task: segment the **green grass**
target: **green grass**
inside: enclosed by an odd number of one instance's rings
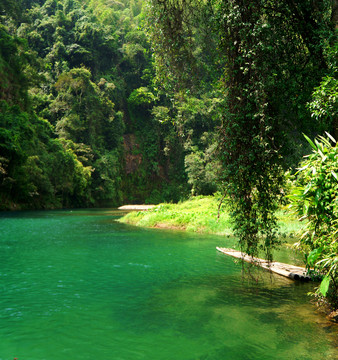
[[[161,204],[152,209],[147,211],[131,212],[120,219],[120,221],[126,223],[142,227],[152,227],[178,229],[194,232],[221,235],[232,235],[232,231],[229,213],[223,203],[218,220],[218,208],[220,197],[214,196],[208,196],[206,197],[196,197],[186,201],[176,204]],[[278,211],[279,227],[279,231],[281,235],[287,237],[294,236],[301,227],[301,225],[293,215],[285,208]]]

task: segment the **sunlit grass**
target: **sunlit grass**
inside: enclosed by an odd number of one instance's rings
[[[189,200],[175,204],[161,204],[153,209],[146,211],[130,212],[119,221],[126,223],[142,227],[160,227],[187,230],[185,231],[221,235],[232,235],[232,228],[229,213],[226,209],[226,207],[223,203],[218,215],[218,208],[220,201],[220,197],[216,196],[208,196],[204,197],[194,197]],[[279,209],[277,214],[279,221],[279,232],[281,236],[288,237],[295,236],[302,225],[291,213],[287,208]]]

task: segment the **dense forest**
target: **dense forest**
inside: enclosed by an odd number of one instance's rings
[[[121,2],[95,1],[9,1],[1,4],[0,87],[0,205],[2,209],[45,208],[116,205],[126,202],[145,202],[176,201],[188,195],[191,189],[211,193],[217,189],[212,172],[204,169],[211,166],[207,160],[213,156],[212,140],[216,123],[210,110],[212,103],[193,98],[176,109],[175,116],[188,117],[189,121],[182,125],[174,124],[172,117],[172,99],[156,89],[151,46],[142,25],[144,21],[143,1],[126,0]],[[193,183],[201,171],[203,177],[198,184]]]
[[[175,1],[161,2],[162,10],[150,2],[138,0],[111,1],[107,0],[13,1],[9,0],[1,3],[0,52],[0,203],[1,209],[46,208],[115,205],[127,202],[140,203],[154,203],[184,199],[190,195],[207,194],[225,190],[224,160],[238,166],[231,155],[225,160],[224,143],[230,150],[230,143],[223,139],[234,136],[225,129],[224,108],[237,106],[235,101],[245,93],[257,93],[247,102],[247,113],[259,113],[258,106],[272,122],[265,123],[265,134],[277,154],[261,160],[274,162],[283,155],[282,170],[293,169],[308,149],[302,133],[314,136],[328,130],[336,133],[334,121],[337,106],[333,101],[336,84],[334,76],[336,69],[331,22],[335,14],[325,2],[318,5],[313,2],[308,10],[296,2],[279,3],[256,12],[256,43],[240,45],[241,24],[226,39],[220,14],[225,12],[235,17],[222,1],[198,2],[183,2],[178,8]],[[242,148],[236,156],[239,160],[249,144],[245,138],[255,131],[245,117],[246,126],[234,123],[232,131],[242,138]],[[244,78],[231,80],[237,83],[237,93],[232,93],[232,86],[228,86],[231,73],[243,69]],[[241,52],[242,62],[239,69],[229,67],[230,57]],[[254,64],[256,75],[251,77],[250,60],[259,54],[261,60]],[[262,96],[253,88],[252,81],[260,84]],[[187,27],[189,15],[198,26]],[[239,46],[232,49],[226,48],[228,40]],[[265,25],[258,19],[267,18]],[[175,25],[182,28],[175,33]]]

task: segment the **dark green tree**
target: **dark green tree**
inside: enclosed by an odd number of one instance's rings
[[[0,25],[0,79],[0,189],[1,209],[20,207],[28,208],[59,207],[75,203],[79,205],[85,203],[84,189],[88,186],[90,171],[81,164],[74,153],[66,149],[60,141],[54,139],[52,128],[48,122],[38,117],[34,112],[28,90],[35,82],[34,76],[38,73],[31,66],[35,64],[25,41],[11,34],[8,27]],[[60,173],[68,175],[58,179]]]

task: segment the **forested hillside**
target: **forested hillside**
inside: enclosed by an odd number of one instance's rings
[[[1,4],[0,53],[0,107],[0,205],[2,209],[19,208],[42,208],[115,205],[125,202],[143,202],[176,201],[190,192],[183,163],[191,145],[182,137],[193,128],[193,123],[178,136],[173,121],[164,121],[163,113],[169,118],[168,109],[157,105],[171,101],[164,96],[161,100],[153,85],[154,74],[150,45],[141,26],[143,22],[142,1],[132,1],[126,0],[121,2],[50,0],[46,1],[9,1]],[[207,112],[203,103],[196,102],[197,109],[182,108],[182,112],[188,113],[192,122],[198,117],[203,121],[200,110]],[[203,191],[214,191],[217,187],[211,182],[209,187],[208,180]],[[210,122],[202,126],[206,131],[215,127]],[[208,134],[202,142],[207,143],[212,135]],[[188,166],[193,167],[193,159],[188,159]]]
[[[335,91],[335,49],[330,38],[330,21],[335,13],[324,6],[312,4],[309,11],[301,6],[279,2],[270,8],[269,1],[255,14],[257,26],[252,30],[258,42],[246,43],[240,37],[249,27],[238,20],[235,9],[227,8],[226,1],[150,2],[139,0],[57,0],[7,0],[0,3],[0,209],[47,208],[117,205],[127,202],[157,203],[161,201],[177,201],[190,195],[211,194],[226,187],[225,177],[230,175],[235,184],[242,181],[235,173],[247,156],[266,165],[282,157],[277,173],[295,167],[308,148],[301,134],[315,135],[335,128],[336,105],[330,92]],[[234,118],[232,130],[223,125],[228,121],[224,110],[235,113],[238,107],[247,113],[240,119]],[[262,135],[248,119],[261,117]],[[261,156],[262,145],[266,150],[271,144],[275,155]],[[253,145],[249,137],[256,137],[258,146],[249,154],[244,152]],[[231,33],[227,32],[225,21],[234,23]],[[224,171],[224,164],[230,162],[235,168]],[[249,92],[253,97],[247,101],[241,101]],[[237,55],[237,65],[231,65]],[[251,188],[257,188],[256,178]],[[267,166],[263,172],[273,170]]]

